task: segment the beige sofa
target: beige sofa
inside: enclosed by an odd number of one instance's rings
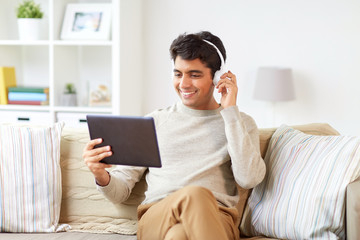
[[[98,193],[93,177],[83,162],[81,158],[83,148],[89,137],[86,129],[73,129],[64,127],[61,143],[61,157],[62,179],[63,195],[61,209],[60,223],[68,224],[73,228],[67,232],[36,234],[0,233],[0,239],[69,239],[73,240],[80,239],[111,239],[132,240],[136,239],[135,233],[136,231],[136,211],[137,205],[141,202],[144,197],[145,181],[143,180],[137,184],[130,198],[125,203],[115,206]],[[347,231],[347,240],[360,239],[360,180],[349,185],[347,191],[346,221]],[[338,132],[327,124],[306,124],[294,127],[308,134],[323,135],[338,135]],[[262,156],[264,156],[271,137],[276,129],[260,129],[260,143]],[[238,207],[241,216],[248,197],[252,191],[240,189],[241,197]],[[267,239],[259,236],[251,239]]]

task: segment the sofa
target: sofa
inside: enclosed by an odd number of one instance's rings
[[[136,239],[136,210],[138,205],[144,198],[144,193],[146,186],[144,179],[137,183],[129,199],[125,202],[119,205],[115,205],[108,201],[98,192],[92,175],[83,162],[81,157],[84,146],[89,139],[87,129],[78,129],[70,128],[65,126],[62,132],[60,150],[61,151],[60,160],[62,180],[62,198],[59,223],[64,224],[66,232],[48,233],[0,233],[0,239],[69,239],[73,240],[80,239],[113,239],[132,240]],[[350,240],[360,239],[360,181],[359,179],[348,185],[346,192],[346,238]],[[339,133],[329,125],[324,123],[309,124],[294,126],[293,127],[307,134],[320,135],[338,135]],[[269,142],[276,128],[270,128],[268,129],[260,129],[260,145],[262,157],[265,157]],[[241,222],[243,213],[252,190],[243,189],[238,187],[241,196],[237,207],[240,214],[239,224]],[[246,236],[242,235],[241,239],[269,239],[263,236]],[[71,226],[71,228],[65,226]]]

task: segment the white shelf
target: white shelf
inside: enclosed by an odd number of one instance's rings
[[[0,46],[47,46],[51,43],[47,40],[42,40],[30,41],[12,40],[0,40]]]
[[[52,41],[46,40],[26,41],[16,40],[0,40],[0,46],[47,46],[51,45],[58,46],[112,46],[112,41],[90,41],[78,40],[77,41],[59,40]]]
[[[56,107],[53,109],[57,112],[61,112],[84,113],[108,113],[108,114],[112,113],[112,109],[111,108],[101,107]]]
[[[8,111],[14,110],[19,111],[17,110],[22,110],[26,109],[28,111],[42,111],[46,112],[51,110],[51,109],[56,112],[69,112],[90,113],[112,113],[112,108],[108,107],[64,107],[60,106],[56,107],[45,106],[27,105],[12,105],[8,104],[10,105],[0,105],[0,110],[10,110]]]
[[[107,40],[60,40],[61,27],[67,3],[91,3],[95,0],[36,0],[41,6],[44,13],[43,40],[27,41],[17,40],[17,22],[14,10],[19,1],[5,0],[1,2],[0,14],[0,66],[14,66],[16,71],[17,85],[32,86],[44,86],[50,89],[48,106],[12,105],[0,105],[0,114],[16,114],[29,112],[35,116],[36,112],[47,115],[50,122],[58,121],[57,116],[70,120],[73,115],[75,120],[87,114],[120,114],[120,47],[120,0],[97,0],[96,3],[112,3],[111,39]],[[106,83],[110,86],[112,98],[111,107],[87,107],[89,86],[93,81],[100,81]],[[61,95],[67,83],[73,83],[77,89],[78,106],[73,107],[61,106]],[[39,119],[37,114],[34,119]]]
[[[27,105],[0,105],[0,111],[2,110],[6,110],[13,111],[13,110],[17,111],[21,110],[32,111],[37,111],[46,112],[50,111],[50,107],[49,106],[45,106]]]
[[[56,46],[112,46],[112,41],[85,41],[79,40],[75,41],[61,40],[57,40],[52,43]]]

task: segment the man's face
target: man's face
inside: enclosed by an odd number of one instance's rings
[[[190,108],[198,110],[212,110],[218,108],[219,106],[213,96],[214,87],[211,74],[211,69],[205,66],[199,59],[189,60],[185,60],[178,56],[175,60],[174,73],[173,83],[176,91],[180,97],[184,105]]]

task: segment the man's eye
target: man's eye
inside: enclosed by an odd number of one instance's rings
[[[177,77],[181,77],[181,74],[179,73],[174,73],[174,76]]]
[[[202,76],[198,74],[192,74],[191,77],[194,78],[200,78]]]

